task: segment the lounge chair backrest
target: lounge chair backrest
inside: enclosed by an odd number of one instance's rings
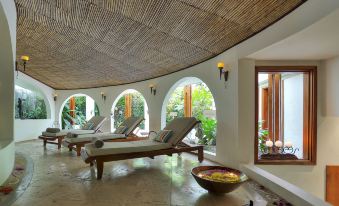
[[[93,130],[95,130],[95,131],[99,130],[102,125],[106,119],[106,117],[100,116],[94,116],[89,120],[88,121],[89,123],[93,123]]]
[[[175,146],[176,145],[181,142],[194,127],[197,124],[201,122],[194,117],[184,117],[182,118],[176,118],[169,123],[164,129],[165,130],[172,130],[172,136],[168,142]]]
[[[123,133],[127,136],[131,134],[138,126],[144,119],[143,117],[130,117],[126,119],[120,126],[126,126],[127,128],[125,132]]]

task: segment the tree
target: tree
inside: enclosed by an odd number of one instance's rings
[[[120,98],[117,103],[114,109],[113,114],[114,122],[114,126],[115,128],[119,127],[119,126],[125,119],[125,96],[124,96]]]
[[[201,121],[203,136],[200,140],[199,138],[199,143],[205,145],[216,145],[216,125],[217,121],[215,119],[209,118],[204,116],[203,112],[206,110],[213,110],[214,99],[212,94],[205,83],[198,83],[193,86],[192,97],[192,115]]]
[[[168,123],[177,117],[184,117],[184,87],[181,86],[176,88],[169,99],[168,103],[166,107],[166,123]],[[172,116],[170,115],[174,113],[176,113],[176,116]]]
[[[132,116],[135,117],[143,117],[144,119],[145,109],[144,103],[145,105],[145,100],[143,96],[139,93],[133,93],[132,96]],[[140,125],[139,127],[142,129],[145,129],[145,125],[144,120]]]

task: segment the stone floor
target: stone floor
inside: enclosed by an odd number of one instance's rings
[[[159,156],[154,159],[144,158],[106,163],[105,162],[103,179],[99,181],[95,179],[95,169],[89,167],[89,165],[84,163],[80,157],[76,157],[74,152],[69,152],[65,147],[58,151],[55,145],[49,145],[44,149],[41,141],[29,141],[16,144],[16,150],[31,157],[34,163],[34,171],[31,184],[24,193],[13,205],[18,206],[40,206],[59,205],[68,206],[81,205],[86,206],[95,205],[99,206],[112,205],[134,206],[139,205],[153,205],[157,206],[168,205],[195,205],[199,206],[220,205],[247,205],[250,199],[257,201],[263,201],[263,198],[247,183],[242,186],[233,192],[222,196],[217,196],[210,194],[199,186],[195,181],[189,171],[194,167],[200,165],[195,155],[183,154],[180,158],[176,154],[172,157],[164,156]],[[215,163],[205,160],[201,165],[212,165]]]

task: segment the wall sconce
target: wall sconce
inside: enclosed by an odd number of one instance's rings
[[[57,98],[58,94],[56,93],[54,93],[53,96],[54,101],[57,101]]]
[[[155,85],[151,84],[150,86],[149,84],[151,94],[156,95],[156,90]]]
[[[21,63],[22,61],[23,69],[25,72],[27,62],[28,62],[30,58],[29,57],[29,56],[24,55],[20,57]],[[15,69],[17,73],[18,76],[19,66],[19,62],[17,61],[15,61]]]
[[[104,92],[102,92],[100,93],[103,100],[105,101],[106,100],[106,96]]]
[[[225,66],[223,62],[219,62],[217,65],[217,66],[219,70],[219,75],[220,81],[223,74],[224,75],[224,79],[226,83],[228,80],[229,70],[224,68],[226,67]]]

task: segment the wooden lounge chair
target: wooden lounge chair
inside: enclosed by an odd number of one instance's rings
[[[172,135],[168,143],[162,143],[151,140],[145,140],[130,142],[114,142],[105,143],[102,148],[95,148],[93,144],[86,144],[84,149],[81,152],[82,159],[92,167],[96,163],[97,171],[97,179],[101,179],[103,172],[104,162],[116,161],[121,160],[137,158],[148,157],[153,158],[159,155],[167,155],[171,156],[175,153],[189,152],[198,151],[198,159],[201,163],[203,160],[203,146],[190,146],[182,142],[182,141],[189,132],[193,129],[196,124],[201,123],[196,118],[192,117],[186,117],[184,118],[176,118],[163,129],[168,130],[172,130]]]
[[[100,130],[100,129],[106,119],[106,117],[100,116],[94,116],[86,123],[88,124],[92,124],[92,129],[72,129],[62,130],[58,132],[54,133],[50,132],[42,132],[42,136],[41,134],[38,138],[43,140],[43,146],[46,147],[46,144],[54,144],[58,145],[58,149],[62,148],[61,147],[62,141],[69,132],[72,133],[80,135],[81,134],[93,134],[101,131]],[[54,141],[57,140],[56,142]]]
[[[75,138],[71,138],[65,137],[65,139],[61,142],[64,146],[69,148],[69,151],[75,150],[77,154],[77,156],[80,156],[80,152],[82,147],[86,144],[90,143],[94,137],[102,140],[106,142],[114,142],[135,141],[148,139],[148,137],[139,137],[133,134],[133,131],[140,125],[143,120],[144,122],[144,118],[136,117],[129,117],[119,126],[125,126],[127,129],[122,133],[115,133],[117,132],[109,133],[110,132],[93,134],[77,135],[79,136]]]

